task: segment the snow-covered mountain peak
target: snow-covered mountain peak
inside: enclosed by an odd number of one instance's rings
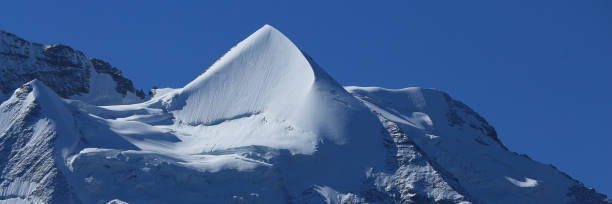
[[[73,131],[74,128],[70,122],[72,119],[72,112],[60,96],[43,82],[40,80],[35,79],[20,87],[14,92],[13,96],[6,101],[7,105],[20,99],[22,108],[19,108],[22,110],[27,107],[35,107],[38,117],[44,117],[49,119],[53,125],[53,129],[58,129],[59,132]],[[62,137],[57,138],[55,143],[60,152],[63,159],[68,156],[78,141],[76,137],[67,138],[71,135],[73,136],[76,134],[66,134]],[[10,108],[15,109],[15,106]]]
[[[383,169],[385,161],[379,159],[387,154],[383,146],[370,146],[382,143],[382,126],[368,108],[352,96],[330,77],[285,36],[271,26],[264,26],[231,49],[205,72],[183,88],[154,99],[146,103],[119,107],[106,107],[110,109],[136,113],[160,108],[173,119],[163,127],[171,129],[180,141],[173,144],[154,148],[155,151],[169,147],[174,154],[200,154],[242,148],[264,147],[271,150],[286,150],[300,159],[287,170],[287,181],[294,184],[288,187],[288,191],[298,193],[316,183],[323,186],[334,186],[342,191],[357,190],[363,187],[367,169]],[[145,149],[156,145],[145,144],[135,141],[139,147]],[[147,121],[159,121],[154,116],[148,117]],[[358,156],[359,160],[342,159]]]
[[[22,110],[28,106],[35,107],[38,111],[44,106],[53,106],[51,107],[46,107],[52,110],[56,109],[60,111],[66,110],[59,104],[63,104],[60,97],[40,80],[35,79],[24,84],[20,87],[15,90],[10,98],[3,102],[3,104],[7,104],[5,110]]]
[[[70,155],[79,141],[71,111],[57,94],[40,80],[32,80],[14,91],[12,96],[0,105],[0,157],[2,174],[0,178],[0,198],[7,203],[21,203],[26,196],[30,203],[61,203],[73,201],[66,182],[66,178],[62,172],[64,159]]]
[[[175,89],[155,89],[149,101],[134,104],[99,106],[90,103],[127,99],[113,94],[131,93],[131,82],[121,76],[121,72],[104,61],[86,57],[64,45],[41,46],[13,37],[0,37],[0,65],[7,64],[1,83],[2,88],[15,87],[0,107],[0,203],[208,203],[543,203],[612,203],[609,199],[554,168],[509,151],[502,144],[492,126],[468,106],[439,91],[414,87],[396,90],[373,87],[342,87],[311,58],[275,28],[265,25],[230,50],[204,73],[183,88]],[[48,78],[15,84],[26,78],[20,72],[40,74],[40,69],[49,69],[53,74]],[[86,78],[63,74],[69,71],[79,72]],[[20,55],[26,49],[33,50],[39,54]],[[36,57],[45,57],[33,63],[25,63]],[[17,77],[18,81],[4,81],[8,77]]]
[[[51,90],[41,81],[37,79],[35,79],[26,83],[19,88],[14,91],[13,97],[21,98],[25,96],[25,95],[29,95],[32,94],[31,97],[36,98],[34,99],[51,100],[59,100],[59,96],[52,90]]]
[[[281,33],[271,26],[266,25],[235,46],[216,62],[204,73],[190,83],[181,91],[181,95],[195,96],[187,99],[186,109],[192,110],[195,108],[199,109],[189,113],[210,113],[205,115],[181,114],[180,119],[185,122],[206,124],[233,117],[246,114],[254,114],[265,111],[272,111],[276,114],[289,114],[293,108],[287,106],[292,102],[303,101],[310,89],[314,80],[314,74],[310,65],[297,47]],[[199,103],[195,101],[196,97]]]
[[[264,145],[289,149],[296,153],[311,153],[315,151],[320,140],[327,140],[336,144],[342,144],[363,139],[358,137],[350,138],[348,132],[363,128],[352,127],[357,121],[364,120],[375,121],[366,107],[356,100],[330,77],[283,34],[271,26],[267,25],[261,28],[231,49],[204,73],[170,97],[169,101],[165,102],[168,110],[173,111],[175,119],[181,124],[193,126],[216,126],[222,123],[235,123],[243,127],[248,126],[257,131],[241,136],[250,145]],[[244,124],[244,121],[256,121],[259,120],[269,121],[267,128],[261,124]],[[271,130],[291,133],[289,134],[272,134]],[[323,123],[319,118],[329,119]],[[369,123],[373,127],[377,123]]]

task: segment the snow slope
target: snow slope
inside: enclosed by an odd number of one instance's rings
[[[254,145],[287,150],[294,155],[317,155],[316,159],[307,159],[288,172],[296,176],[288,175],[285,179],[291,182],[290,191],[300,191],[314,184],[327,185],[337,185],[340,189],[353,190],[360,187],[362,182],[359,178],[364,177],[367,168],[381,168],[383,164],[378,160],[384,153],[382,146],[366,147],[373,143],[381,143],[380,125],[368,109],[349,94],[314,63],[309,60],[292,42],[274,28],[266,25],[237,45],[213,65],[203,74],[175,93],[168,94],[158,102],[153,102],[152,108],[161,103],[164,110],[172,113],[175,122],[169,128],[176,132],[179,139],[183,141],[176,144],[176,150],[186,154],[193,154]],[[359,161],[342,161],[339,157],[360,157]],[[323,164],[321,169],[309,167],[312,163]],[[310,169],[303,172],[301,167]],[[358,151],[367,147],[368,151]]]
[[[248,141],[252,139],[268,144],[283,141],[287,142],[273,146],[291,150],[294,153],[312,154],[315,150],[319,140],[326,140],[339,145],[363,139],[370,143],[369,138],[347,138],[354,129],[375,129],[377,125],[369,125],[375,120],[364,107],[326,74],[307,59],[298,48],[281,33],[270,26],[266,25],[240,43],[214,64],[204,73],[175,94],[165,105],[169,111],[173,111],[175,118],[179,123],[194,126],[210,126],[233,121],[239,122],[243,118],[265,118],[276,125],[285,125],[284,129],[297,129],[290,136],[264,132],[239,139]],[[249,125],[249,131],[257,131],[261,125]],[[222,147],[231,146],[233,141],[227,144],[216,144]],[[361,128],[362,124],[353,123],[365,123],[367,128]],[[328,119],[320,122],[319,118]]]
[[[0,155],[2,175],[0,177],[0,198],[8,203],[25,201],[34,203],[43,202],[53,202],[58,203],[74,201],[63,173],[61,163],[78,141],[74,136],[77,129],[66,119],[72,119],[72,114],[56,94],[41,82],[35,80],[24,85],[15,91],[12,97],[0,105],[1,116],[0,121],[0,129],[2,133],[0,137]]]
[[[365,104],[384,121],[393,123],[399,131],[409,136],[411,141],[421,149],[423,153],[429,157],[430,161],[453,177],[457,179],[457,183],[474,202],[493,203],[536,203],[544,201],[548,203],[585,203],[584,197],[598,198],[602,196],[588,190],[579,182],[559,171],[555,167],[534,161],[527,157],[508,151],[499,140],[495,131],[486,121],[471,109],[462,103],[451,98],[445,93],[431,89],[409,88],[394,90],[375,87],[346,87],[350,92]],[[599,202],[604,202],[604,196]],[[575,189],[584,189],[580,191]]]
[[[550,166],[542,164],[508,151],[498,139],[494,129],[481,117],[468,107],[441,92],[429,89],[412,88],[393,90],[371,87],[342,87],[308,56],[275,28],[266,25],[238,44],[201,75],[181,89],[157,89],[148,101],[136,104],[101,106],[91,103],[87,100],[108,101],[104,96],[108,89],[91,88],[87,98],[63,98],[41,81],[34,80],[18,88],[0,107],[0,203],[305,203],[611,203],[607,198]],[[103,84],[112,79],[102,74],[92,76],[91,83]],[[96,62],[108,71],[111,65]]]

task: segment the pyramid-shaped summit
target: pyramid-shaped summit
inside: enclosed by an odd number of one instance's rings
[[[289,149],[296,153],[314,153],[319,140],[326,140],[338,144],[346,143],[350,140],[360,141],[360,136],[351,136],[347,133],[363,127],[353,126],[356,120],[376,120],[367,108],[354,98],[312,61],[294,44],[283,34],[271,26],[265,25],[229,51],[201,75],[173,95],[168,106],[173,113],[176,120],[186,124],[208,126],[255,116],[264,117],[273,121],[282,121],[307,133],[295,138],[282,140],[292,140],[296,142],[286,141],[282,147]],[[248,140],[266,141],[266,138],[286,137],[281,134],[269,134],[267,132],[263,135],[249,134]],[[254,129],[267,129],[254,124]],[[319,118],[330,119],[323,122]],[[369,127],[375,129],[376,125]]]
[[[206,114],[180,114],[181,120],[191,123],[210,123],[239,115],[266,112],[287,116],[294,112],[309,94],[315,80],[313,68],[296,45],[276,29],[269,25],[265,25],[247,38],[235,46],[216,62],[203,74],[190,83],[181,91],[182,95],[193,95],[199,98],[190,97],[185,108],[191,113],[208,113]]]

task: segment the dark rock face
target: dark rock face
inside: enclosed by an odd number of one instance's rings
[[[384,145],[388,151],[387,166],[393,174],[389,176],[378,175],[374,180],[379,179],[385,180],[387,182],[374,182],[374,188],[365,194],[368,201],[386,203],[454,203],[469,202],[469,198],[456,179],[451,174],[440,167],[423,152],[398,125],[398,124],[387,119],[375,111],[384,127],[383,134],[389,136],[383,138]],[[434,191],[446,191],[450,196],[436,198],[424,191],[429,187],[433,187]],[[429,174],[428,177],[419,177],[418,174]]]
[[[449,108],[449,112],[447,112],[450,127],[468,125],[472,128],[479,130],[482,134],[491,138],[498,143],[505,149],[508,150],[502,143],[499,139],[496,131],[494,127],[490,125],[485,119],[473,110],[470,107],[459,101],[452,99],[448,94],[444,93],[444,97],[447,103]],[[471,123],[460,117],[458,113],[459,111],[463,112],[466,116],[472,119],[472,121],[478,121],[475,123]]]
[[[143,98],[145,97],[144,91],[140,90],[135,90],[132,81],[124,77],[119,69],[110,65],[108,62],[99,59],[93,58],[89,59],[93,66],[96,72],[109,74],[117,84],[116,91],[124,95],[128,92],[135,93],[138,97]]]
[[[54,44],[48,46],[44,48],[43,53],[44,54],[43,58],[37,58],[46,62],[51,65],[63,67],[83,67],[83,63],[79,59],[84,56],[82,52],[73,50],[73,49],[67,46],[59,44]]]
[[[61,69],[53,71],[45,71],[25,73],[20,73],[13,69],[0,70],[0,74],[2,78],[0,81],[0,88],[4,93],[8,93],[12,91],[21,84],[27,83],[29,80],[38,79],[47,84],[61,96],[65,98],[82,93],[88,93],[89,87],[89,72],[84,72],[84,71],[72,68],[68,68],[66,69]]]
[[[597,192],[593,189],[591,188],[587,188],[581,183],[579,184],[571,187],[569,193],[568,192],[567,196],[573,199],[568,203],[574,203],[578,204],[581,203],[606,204],[612,203],[612,200],[608,199],[606,195],[601,194]]]
[[[91,71],[94,70],[99,73],[109,74],[116,83],[116,92],[124,96],[129,92],[133,93],[142,99],[146,96],[142,90],[135,90],[132,81],[124,77],[120,70],[101,60],[92,58],[87,58],[83,53],[68,46],[56,44],[43,46],[41,44],[29,42],[10,33],[0,31],[0,90],[5,94],[9,93],[29,81],[38,78],[64,98],[68,98],[72,96],[86,94],[91,90],[90,84],[91,76]]]

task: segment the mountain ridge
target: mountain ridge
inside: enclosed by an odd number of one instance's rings
[[[131,103],[139,102],[147,97],[142,90],[136,90],[131,81],[123,76],[120,70],[112,66],[108,62],[95,58],[87,58],[82,51],[75,50],[68,46],[59,44],[44,45],[27,41],[13,34],[0,30],[0,90],[5,95],[33,79],[38,79],[42,81],[64,98],[74,98],[98,105],[105,105]]]
[[[387,89],[375,87],[342,87],[312,59],[275,28],[265,25],[233,48],[207,70],[183,88],[158,90],[146,101],[122,105],[99,106],[73,98],[63,98],[41,81],[33,80],[20,87],[0,105],[0,159],[3,163],[0,187],[0,202],[95,203],[127,202],[132,203],[208,202],[217,203],[495,203],[612,203],[608,198],[554,168],[509,151],[500,141],[494,128],[472,109],[443,92],[424,88]],[[112,66],[101,63],[107,73],[116,73]],[[45,161],[39,166],[35,161]]]

